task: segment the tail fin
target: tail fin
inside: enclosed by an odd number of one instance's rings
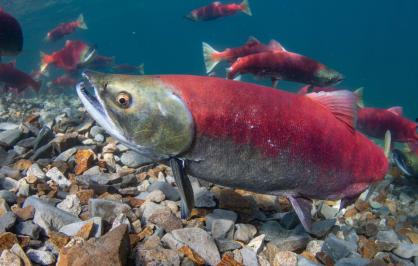
[[[140,64],[137,68],[140,75],[144,75],[145,74],[144,67],[144,63]]]
[[[364,104],[363,96],[364,94],[364,87],[362,87],[358,88],[358,89],[354,91],[355,96],[356,94],[357,100],[357,105],[359,108],[363,108],[365,107]]]
[[[243,0],[242,4],[241,2],[242,12],[250,16],[252,16],[252,12],[250,8],[248,0]]]
[[[79,24],[78,26],[80,29],[87,30],[88,28],[86,23],[85,22],[83,14],[80,14],[77,20],[78,24]]]
[[[40,66],[39,73],[42,74],[47,70],[47,68],[52,61],[52,57],[49,55],[42,52],[40,52],[41,61]]]
[[[202,44],[203,49],[203,53],[206,70],[207,73],[210,73],[216,66],[220,61],[216,59],[215,59],[213,55],[219,52],[214,49],[208,44],[204,42]]]

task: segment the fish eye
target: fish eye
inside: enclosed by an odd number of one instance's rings
[[[117,95],[116,100],[120,107],[121,106],[123,108],[128,108],[130,106],[131,102],[131,97],[128,93],[124,92],[122,92]]]

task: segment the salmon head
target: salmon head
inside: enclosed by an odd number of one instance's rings
[[[330,86],[334,85],[340,82],[344,79],[344,76],[340,73],[332,69],[328,68],[324,66],[324,67],[319,68],[313,75],[314,83],[321,87]]]
[[[82,74],[86,81],[77,84],[77,92],[86,109],[99,124],[112,136],[130,148],[150,158],[157,160],[166,159],[180,154],[188,149],[192,142],[194,134],[194,123],[191,113],[181,98],[177,96],[169,86],[160,81],[158,77],[105,74],[87,71]]]

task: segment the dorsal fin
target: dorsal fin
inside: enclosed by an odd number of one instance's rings
[[[319,103],[333,113],[337,119],[346,124],[350,129],[350,130],[354,130],[356,126],[357,116],[357,97],[353,92],[345,90],[337,90],[339,91],[325,92],[315,92],[306,94],[306,96]]]
[[[275,40],[271,40],[268,45],[270,49],[274,51],[276,50],[283,51],[287,51],[279,42]]]
[[[247,41],[246,44],[246,45],[250,45],[259,44],[261,43],[256,37],[252,36],[250,36]]]
[[[394,106],[396,107],[392,107],[386,110],[396,115],[401,116],[402,116],[403,112],[403,108],[399,106]]]

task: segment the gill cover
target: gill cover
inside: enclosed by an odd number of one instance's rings
[[[105,122],[103,126],[110,134],[129,147],[153,159],[164,159],[178,155],[187,150],[190,146],[193,140],[194,134],[194,124],[192,116],[189,110],[183,100],[175,94],[170,86],[164,83],[157,77],[105,74],[88,71],[83,74],[94,88],[98,104],[101,105],[103,119],[109,121],[109,123]]]

